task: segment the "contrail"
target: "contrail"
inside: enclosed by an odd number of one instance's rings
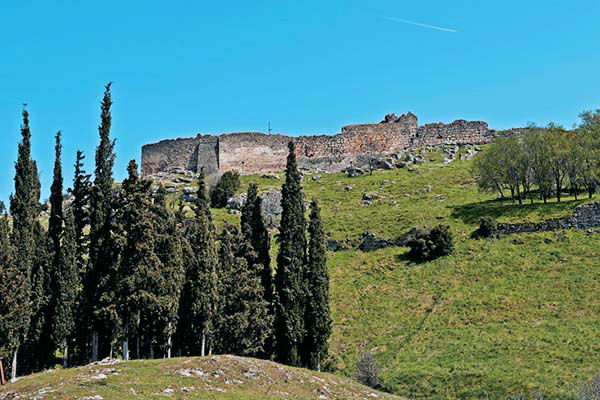
[[[456,30],[442,27],[426,24],[416,22],[398,18],[386,16],[383,16],[384,19],[395,22],[413,25],[426,28],[442,31],[447,32],[455,33],[458,31]]]

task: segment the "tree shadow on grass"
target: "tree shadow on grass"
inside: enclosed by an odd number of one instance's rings
[[[498,219],[500,218],[513,220],[517,222],[529,221],[533,217],[537,221],[566,216],[571,214],[574,208],[580,205],[586,201],[585,199],[575,200],[568,199],[559,203],[555,201],[549,202],[545,204],[542,202],[536,202],[532,204],[528,200],[521,205],[509,201],[491,200],[452,207],[451,216],[453,218],[459,219],[468,224],[478,224],[481,217],[488,216]]]

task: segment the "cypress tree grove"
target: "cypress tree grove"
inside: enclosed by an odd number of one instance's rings
[[[56,346],[62,351],[63,357],[63,367],[68,367],[70,357],[69,346],[73,341],[73,336],[75,328],[75,322],[77,299],[80,289],[80,277],[78,269],[78,250],[76,233],[75,220],[72,209],[69,209],[66,213],[64,220],[64,226],[61,236],[61,248],[60,257],[57,268],[55,271],[55,307],[52,323],[52,339]]]
[[[158,228],[156,232],[155,251],[161,261],[162,267],[160,274],[161,279],[158,292],[158,301],[159,307],[157,311],[156,328],[152,335],[157,337],[166,357],[171,358],[173,343],[172,338],[176,327],[179,308],[179,300],[185,276],[182,251],[182,237],[175,217],[166,204],[166,190],[161,186],[157,191],[154,201],[155,211]]]
[[[96,150],[96,161],[94,185],[90,199],[91,206],[89,243],[89,261],[84,282],[85,313],[87,320],[81,328],[88,332],[86,342],[90,343],[92,361],[97,361],[99,356],[106,357],[111,353],[111,345],[116,329],[116,311],[114,305],[114,292],[116,269],[118,257],[111,235],[113,228],[112,214],[113,190],[114,142],[110,137],[110,132],[112,120],[110,110],[112,103],[109,82],[106,86],[101,106],[101,122],[98,128],[100,139],[100,143]]]
[[[119,218],[122,231],[124,244],[117,276],[115,297],[123,341],[123,356],[124,360],[129,360],[129,338],[136,338],[136,357],[141,358],[141,347],[144,325],[151,321],[151,311],[157,309],[157,287],[156,282],[161,270],[161,263],[154,251],[154,236],[155,226],[152,211],[152,199],[150,191],[150,181],[138,178],[138,167],[135,160],[130,160],[128,167],[128,178],[123,181],[122,188],[122,202],[119,208]]]
[[[205,355],[207,342],[213,333],[215,314],[215,306],[218,300],[218,284],[216,272],[217,258],[215,243],[215,230],[210,213],[203,173],[199,173],[198,182],[199,186],[195,208],[195,216],[189,223],[186,234],[189,245],[185,250],[185,256],[189,259],[186,268],[186,277],[180,307],[180,323],[178,329],[182,336],[180,345],[185,353]],[[212,343],[208,343],[210,353]],[[197,343],[201,343],[199,350]]]
[[[23,110],[23,124],[21,128],[22,139],[18,146],[18,157],[15,166],[15,194],[11,197],[10,211],[13,218],[13,224],[11,241],[14,247],[14,259],[20,261],[15,266],[12,288],[15,290],[11,294],[13,303],[18,310],[11,322],[11,327],[13,331],[11,335],[10,350],[12,354],[11,378],[16,380],[18,352],[19,345],[26,340],[31,319],[32,309],[30,301],[31,293],[31,278],[35,255],[34,224],[38,212],[37,195],[38,191],[37,170],[31,156],[31,137],[28,112]]]
[[[321,370],[321,360],[325,358],[328,350],[327,343],[332,330],[329,303],[329,276],[326,263],[326,252],[323,225],[317,200],[313,199],[310,205],[308,257],[305,275],[305,285],[309,289],[307,295],[305,321],[306,331],[305,342],[303,348],[304,364],[307,368]]]
[[[301,177],[297,167],[294,144],[290,141],[286,169],[286,180],[282,187],[282,214],[279,233],[279,251],[277,257],[277,268],[275,278],[276,298],[274,302],[275,318],[276,357],[278,361],[288,365],[301,366],[300,352],[304,334],[304,266],[306,259],[306,232],[305,210],[301,184]]]

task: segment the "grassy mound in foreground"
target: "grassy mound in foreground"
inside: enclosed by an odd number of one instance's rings
[[[397,399],[397,397],[375,391],[347,378],[307,370],[288,367],[270,361],[230,356],[208,356],[122,362],[114,361],[93,364],[79,368],[53,370],[28,376],[0,388],[0,399],[4,400],[21,398],[118,400],[133,399],[311,399]]]

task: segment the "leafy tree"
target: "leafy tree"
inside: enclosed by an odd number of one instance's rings
[[[221,177],[216,185],[212,190],[210,194],[211,202],[212,207],[217,208],[224,208],[227,204],[227,200],[234,195],[239,188],[240,184],[240,174],[236,171],[226,171]]]
[[[80,278],[77,261],[78,253],[75,220],[72,208],[66,212],[64,229],[62,231],[61,252],[55,279],[55,307],[52,324],[52,332],[53,342],[62,350],[63,358],[63,367],[67,367],[69,363],[70,352],[69,351],[69,344],[72,340],[75,329],[76,305],[77,297],[80,290]]]
[[[533,181],[538,188],[541,197],[544,203],[546,203],[550,193],[552,185],[551,165],[548,155],[550,151],[550,142],[545,130],[532,125],[523,140],[524,152],[528,157],[531,170],[531,174]]]
[[[550,167],[550,173],[554,181],[556,193],[557,201],[560,202],[563,187],[563,183],[567,174],[567,166],[569,158],[569,146],[567,133],[561,126],[550,123],[547,129],[546,135],[548,136],[549,144],[547,156]]]
[[[306,315],[306,332],[305,343],[303,347],[303,353],[305,357],[305,366],[320,371],[321,367],[321,360],[327,356],[328,350],[327,342],[332,331],[332,323],[329,305],[329,276],[326,263],[326,256],[325,239],[319,206],[314,198],[310,205],[310,220],[308,230],[309,234],[308,255],[308,262],[306,268],[305,284],[308,289]]]
[[[215,229],[212,221],[203,173],[200,173],[198,180],[198,192],[195,207],[195,216],[189,223],[186,230],[186,236],[188,243],[184,248],[184,258],[187,259],[186,276],[180,306],[180,321],[178,329],[179,345],[184,354],[196,354],[205,355],[207,342],[213,333],[213,329],[215,317],[215,308],[218,298],[218,284],[216,272],[217,260],[217,254],[215,244]],[[208,343],[210,353],[211,345],[212,344]]]
[[[501,200],[505,198],[504,193],[505,184],[502,172],[502,162],[500,146],[497,142],[493,142],[489,145],[488,149],[480,153],[475,157],[472,168],[472,172],[477,178],[479,189],[485,192],[499,192]]]
[[[580,176],[582,185],[588,193],[588,197],[591,199],[597,188],[600,177],[600,167],[599,163],[600,157],[600,110],[594,111],[586,111],[580,114],[581,122],[577,129],[579,149],[582,159],[581,174]]]
[[[113,210],[113,169],[115,157],[114,150],[114,142],[110,137],[110,131],[112,122],[111,111],[112,102],[109,83],[105,88],[104,96],[101,105],[101,122],[98,128],[100,139],[100,143],[96,150],[96,162],[94,184],[90,198],[91,212],[90,216],[89,251],[89,262],[84,281],[85,316],[89,319],[79,328],[88,331],[86,342],[91,342],[91,360],[95,361],[110,354],[117,320],[114,298],[116,272],[118,261],[118,253],[112,238],[113,224],[112,216]]]
[[[305,233],[306,229],[305,210],[301,184],[301,177],[297,167],[294,142],[290,142],[286,168],[286,180],[282,187],[282,213],[279,236],[279,247],[275,280],[276,297],[275,301],[275,317],[276,357],[279,362],[294,366],[301,366],[300,347],[304,337],[304,306],[305,302],[304,281],[304,267],[306,260],[306,240]]]
[[[11,196],[10,209],[13,220],[12,234],[11,238],[14,250],[14,259],[19,261],[15,263],[12,278],[14,291],[11,293],[12,303],[19,311],[11,321],[11,331],[10,350],[12,354],[12,363],[11,376],[15,380],[17,371],[18,346],[26,341],[32,316],[31,289],[31,280],[35,257],[34,225],[39,209],[39,181],[35,163],[31,158],[31,134],[29,126],[29,116],[27,110],[23,110],[23,123],[21,130],[22,139],[18,146],[18,156],[15,166],[15,195]]]

